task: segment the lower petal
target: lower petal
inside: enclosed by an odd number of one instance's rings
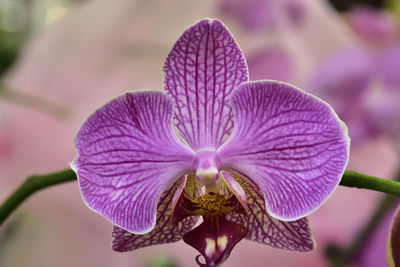
[[[115,251],[124,252],[134,250],[142,247],[160,244],[176,242],[182,239],[183,235],[192,229],[198,220],[198,216],[187,217],[175,224],[171,224],[171,217],[172,209],[171,205],[173,196],[179,185],[180,181],[176,182],[161,195],[157,210],[157,218],[156,225],[153,230],[146,234],[142,235],[133,234],[117,226],[114,226],[112,236],[113,236],[112,247]]]
[[[232,222],[239,224],[248,229],[246,239],[257,242],[277,248],[282,249],[301,252],[313,250],[316,246],[307,218],[302,218],[298,220],[289,222],[276,219],[270,216],[266,210],[263,197],[257,186],[249,180],[246,180],[237,174],[232,172],[232,175],[245,192],[249,211],[247,215],[236,213],[227,214],[226,219]]]

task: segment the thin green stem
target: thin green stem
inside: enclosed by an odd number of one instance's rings
[[[30,196],[40,190],[54,185],[61,184],[67,182],[76,180],[76,176],[74,172],[70,169],[66,169],[61,171],[49,174],[43,175],[35,175],[30,177],[22,184],[4,201],[0,207],[0,225],[4,222],[13,211],[24,201]]]
[[[397,196],[400,196],[400,182],[380,178],[363,174],[353,171],[346,171],[344,174],[340,183],[340,185],[350,187],[355,187],[361,189],[367,189],[381,192]]]
[[[76,180],[76,175],[71,169],[67,169],[58,172],[44,175],[36,175],[29,178],[6,199],[4,203],[0,207],[0,225],[4,222],[13,211],[25,200],[31,195],[40,190],[55,185]],[[343,176],[342,180],[339,184],[343,186],[354,187],[362,189],[368,189],[382,192],[397,196],[400,196],[400,182],[388,180],[351,171],[346,171]]]

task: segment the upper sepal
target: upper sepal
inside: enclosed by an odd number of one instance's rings
[[[164,69],[164,83],[166,92],[173,100],[176,106],[174,121],[178,131],[185,141],[195,150],[199,150],[203,148],[215,149],[222,144],[232,131],[233,127],[233,117],[231,109],[227,102],[230,95],[237,86],[248,80],[248,74],[247,65],[243,55],[232,35],[222,22],[217,19],[203,19],[187,29],[174,45],[165,62]]]

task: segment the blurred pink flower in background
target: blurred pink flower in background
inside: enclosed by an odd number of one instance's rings
[[[273,80],[277,80],[289,82],[293,82],[295,75],[295,66],[293,60],[288,53],[284,50],[278,47],[270,47],[251,53],[248,59],[249,71],[249,75],[252,80],[269,79]]]
[[[399,32],[398,26],[396,20],[386,12],[382,11],[375,10],[364,6],[360,6],[352,9],[349,13],[347,17],[350,25],[355,32],[366,42],[370,42],[375,45],[385,44],[394,40]]]
[[[305,8],[302,0],[219,0],[219,8],[222,13],[233,17],[242,24],[243,27],[247,30],[273,30],[280,24],[285,23],[289,23],[292,25],[300,24],[305,15]]]
[[[333,54],[323,61],[320,67],[316,68],[315,73],[311,76],[309,85],[310,91],[330,103],[338,113],[341,118],[349,125],[349,130],[354,144],[367,137],[384,134],[388,137],[397,139],[400,135],[400,121],[395,118],[400,118],[400,72],[400,43],[396,44],[391,44],[379,50],[371,50],[363,46],[342,49]]]
[[[399,167],[398,148],[394,144],[399,141],[400,133],[400,76],[400,43],[398,38],[399,28],[398,21],[382,11],[377,11],[365,8],[356,8],[348,14],[349,24],[360,39],[358,44],[338,49],[325,59],[321,63],[310,77],[309,84],[310,91],[330,103],[349,127],[349,132],[352,139],[353,161],[349,168],[353,168],[359,164],[368,164],[366,160],[360,162],[353,156],[379,140],[385,142],[388,149],[387,155],[392,154],[394,165]],[[357,266],[385,266],[385,243],[392,211],[385,216],[371,236],[363,245],[358,254],[355,264]],[[386,177],[390,178],[396,175],[394,171]],[[360,221],[360,226],[367,222]]]
[[[349,49],[344,49],[331,55],[317,68],[311,77],[308,88],[310,92],[320,97],[332,105],[338,114],[349,126],[349,132],[352,139],[352,145],[358,142],[360,138],[367,132],[363,129],[367,127],[361,117],[363,113],[361,106],[369,84],[373,65],[372,59],[369,53],[363,49],[357,48],[351,48]]]
[[[283,78],[302,88],[306,88],[306,81],[308,77],[322,59],[339,48],[356,44],[358,40],[354,36],[343,18],[330,7],[326,1],[292,1],[300,4],[304,13],[301,22],[295,24],[285,23],[283,19],[277,21],[275,29],[272,31],[267,28],[262,28],[258,31],[248,31],[235,16],[232,16],[220,10],[220,16],[226,24],[230,25],[234,32],[240,32],[242,37],[241,45],[248,59],[250,78],[267,77],[271,79]],[[249,5],[260,3],[277,8],[276,5],[282,5],[287,1],[259,1],[251,2],[241,1],[226,1],[225,5],[231,4],[234,9],[238,2],[242,5],[249,3]],[[254,13],[258,12],[268,17],[262,10],[255,8]],[[286,17],[283,13],[275,12],[277,17]],[[327,31],[330,35],[325,35]],[[319,37],[324,35],[324,39]]]
[[[375,71],[375,77],[371,78],[378,80],[373,80],[371,85],[372,89],[365,104],[365,111],[371,132],[375,134],[385,134],[389,137],[397,139],[400,137],[400,85],[400,42],[395,45],[391,46],[383,51],[376,60]]]
[[[360,252],[356,257],[355,262],[358,266],[366,267],[385,266],[386,259],[385,258],[386,244],[388,240],[388,234],[390,230],[390,226],[391,222],[394,218],[396,207],[397,206],[393,206],[384,216],[378,226],[368,239],[362,245]]]

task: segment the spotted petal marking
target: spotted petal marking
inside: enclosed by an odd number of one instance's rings
[[[227,100],[235,87],[248,80],[247,66],[242,53],[229,31],[219,20],[205,19],[188,28],[175,44],[164,64],[165,82],[165,89],[168,95],[172,97],[176,107],[174,121],[181,136],[193,149],[198,150],[202,148],[216,148],[221,145],[231,132],[233,128],[233,116],[230,108],[227,104]]]
[[[102,215],[116,225],[130,232],[143,234],[150,231],[156,223],[156,214],[158,201],[165,188],[190,168],[194,157],[193,153],[178,140],[172,129],[172,119],[173,105],[167,96],[158,92],[140,92],[136,93],[127,93],[111,101],[99,109],[86,120],[80,129],[75,139],[78,155],[72,166],[77,174],[82,195],[88,206]]]
[[[253,180],[262,193],[265,200],[268,213],[277,219],[290,221],[304,217],[317,209],[331,194],[338,185],[348,161],[349,147],[349,139],[346,126],[342,123],[328,104],[288,84],[274,81],[260,81],[241,84],[233,95],[231,101],[235,115],[235,129],[231,137],[219,150],[218,154],[223,166],[237,170]]]
[[[142,247],[160,244],[176,242],[183,238],[184,234],[191,230],[198,220],[198,216],[193,216],[187,217],[175,224],[171,224],[171,207],[173,196],[182,180],[175,182],[175,183],[163,193],[160,199],[157,210],[157,220],[155,228],[147,234],[141,235],[133,234],[122,229],[117,226],[114,226],[112,235],[113,237],[112,246],[115,251],[124,252],[134,250]],[[194,194],[194,188],[188,188],[187,192]]]
[[[247,236],[244,238],[277,248],[295,251],[309,251],[315,248],[315,243],[307,218],[303,218],[298,220],[289,222],[281,221],[270,216],[266,211],[264,201],[261,192],[254,183],[249,180],[246,180],[234,172],[230,172],[238,184],[240,184],[246,194],[247,202],[249,209],[248,216],[238,213],[231,213],[226,216],[227,220],[241,225],[248,230]]]
[[[197,211],[197,206],[194,202],[197,200],[201,193],[201,187],[200,183],[196,180],[195,173],[190,173],[182,178],[182,182],[175,192],[175,193],[172,199],[171,207],[172,211],[171,212],[171,216],[170,220],[172,224],[174,224],[190,215],[195,215],[193,214],[201,215]]]

